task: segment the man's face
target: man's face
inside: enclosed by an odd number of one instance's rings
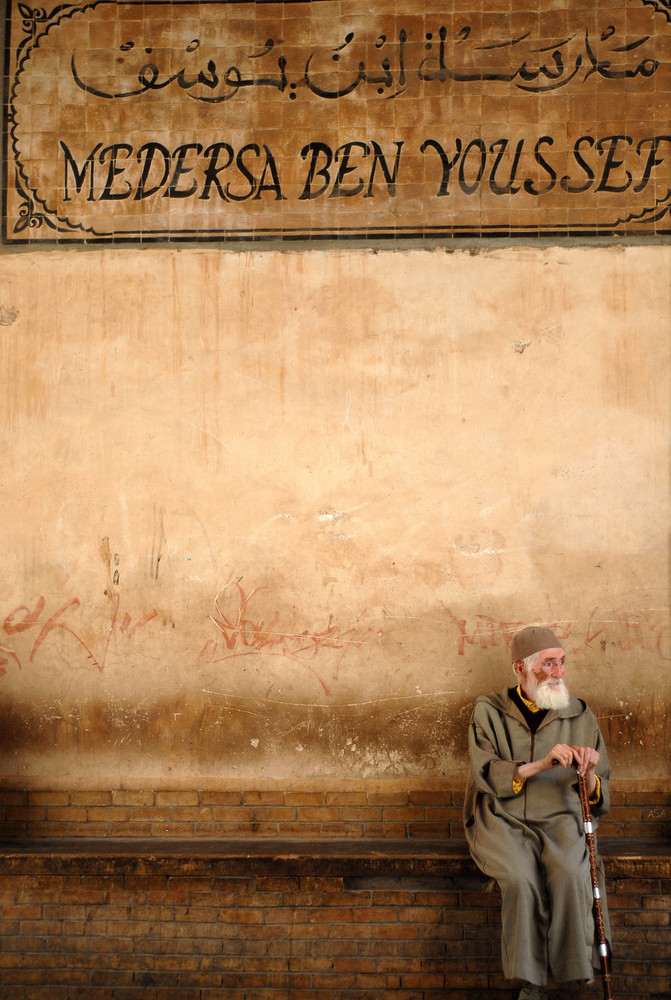
[[[563,681],[565,658],[564,651],[561,647],[540,651],[533,666],[525,668],[523,663],[516,665],[516,670],[520,676],[522,688],[526,696],[537,704],[541,708],[564,708],[568,703],[569,693]]]

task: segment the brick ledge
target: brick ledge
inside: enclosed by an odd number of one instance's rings
[[[0,840],[0,875],[117,875],[210,876],[275,875],[347,877],[358,875],[466,877],[482,876],[470,857],[465,840],[386,839],[382,840],[322,839],[316,841],[253,839],[219,840],[200,838],[47,838]],[[671,878],[671,841],[665,838],[635,839],[603,838],[599,845],[608,878],[636,877]]]

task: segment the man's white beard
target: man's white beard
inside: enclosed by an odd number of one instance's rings
[[[570,694],[563,680],[549,678],[539,684],[531,674],[527,679],[527,686],[534,689],[528,691],[528,695],[539,708],[559,710],[568,706]]]

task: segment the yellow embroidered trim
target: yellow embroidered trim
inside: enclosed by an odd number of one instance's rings
[[[520,685],[518,685],[517,692],[523,703],[527,706],[529,710],[535,713],[541,711],[536,704],[525,697],[523,693]],[[523,789],[526,779],[512,779],[512,789],[514,795],[518,795]]]
[[[601,799],[601,784],[599,776],[595,774],[596,783],[593,795],[589,800],[590,805],[598,805]],[[524,786],[526,779],[512,779],[512,786],[513,794],[517,795],[520,793]]]
[[[517,692],[520,698],[525,705],[530,711],[536,713],[542,710],[536,705],[536,703],[526,698],[521,689],[521,685],[518,685]]]
[[[600,802],[601,798],[601,784],[599,776],[595,774],[596,783],[593,795],[589,800],[590,805],[596,805]]]

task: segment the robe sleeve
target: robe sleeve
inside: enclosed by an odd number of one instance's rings
[[[510,798],[519,793],[513,786],[513,778],[516,767],[526,762],[504,758],[499,747],[497,737],[487,705],[482,702],[477,702],[472,715],[469,730],[469,753],[475,785],[478,791],[488,793],[500,798]]]
[[[595,769],[595,773],[599,781],[599,786],[600,797],[598,801],[590,804],[592,813],[597,818],[606,814],[610,807],[609,781],[610,777],[610,765],[606,746],[595,718],[594,722],[596,731],[595,748],[600,753],[600,759],[598,764]]]

